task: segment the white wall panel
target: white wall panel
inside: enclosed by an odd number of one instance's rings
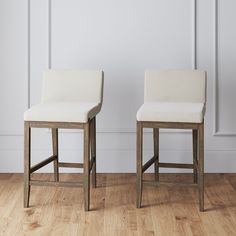
[[[234,23],[232,23],[236,21],[235,8],[236,10],[236,1],[232,0],[226,0],[222,1],[217,1],[217,6],[216,10],[217,18],[216,17],[217,23],[217,30],[216,34],[217,40],[216,50],[217,62],[216,66],[217,78],[217,88],[216,86],[217,92],[216,102],[217,108],[217,125],[217,131],[224,133],[234,133],[236,136],[236,122],[235,124],[236,116],[235,102],[236,100],[235,94],[236,88],[236,68],[235,64],[236,60],[236,48],[235,44],[236,40],[236,27],[234,27]]]
[[[52,20],[51,24],[52,34],[51,52],[52,62],[52,68],[102,68],[105,72],[105,83],[104,104],[102,112],[99,118],[99,126],[101,130],[118,131],[134,129],[135,125],[135,117],[137,109],[143,101],[143,82],[144,70],[147,68],[191,68],[192,64],[192,32],[193,28],[192,15],[192,7],[193,1],[185,0],[178,1],[154,0],[149,1],[143,0],[121,0],[117,1],[105,0],[98,1],[94,0],[83,1],[71,0],[52,1]]]
[[[43,70],[48,69],[49,60],[48,56],[49,46],[49,14],[50,6],[48,0],[31,0],[30,3],[30,104],[32,105],[40,102],[41,98],[41,90]]]
[[[0,3],[0,110],[1,108],[0,117],[0,135],[17,135],[22,134],[23,129],[23,111],[27,108],[28,90],[27,84],[28,78],[28,46],[27,42],[28,40],[27,36],[28,24],[28,15],[27,0],[17,1],[19,0],[1,0]]]

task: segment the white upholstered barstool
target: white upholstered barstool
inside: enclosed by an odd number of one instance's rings
[[[53,186],[70,186],[72,187],[83,186],[84,190],[84,206],[86,211],[89,211],[90,191],[90,174],[92,170],[92,184],[96,188],[96,116],[101,109],[103,94],[103,71],[65,70],[50,70],[45,72],[43,80],[42,97],[41,103],[32,107],[24,113],[24,207],[29,207],[30,188],[32,185]],[[75,163],[59,162],[58,157],[58,128],[69,129],[82,129],[84,132],[84,163]],[[52,128],[52,147],[53,152],[52,156],[41,162],[31,167],[31,157],[30,153],[31,145],[31,128]],[[83,168],[84,172],[83,183],[73,182],[59,182],[59,167]],[[31,180],[31,174],[42,167],[50,163],[54,161],[54,181]],[[90,158],[91,151],[91,160]]]
[[[197,185],[199,190],[199,197],[200,211],[204,211],[204,119],[206,100],[206,72],[197,70],[148,70],[145,74],[144,103],[137,112],[137,198],[136,204],[139,209],[141,206],[142,190],[143,183],[153,185],[157,185],[164,184],[171,185],[171,183],[161,182],[159,180],[159,167],[174,168],[188,168],[193,169],[194,177],[194,181],[193,185]],[[193,138],[193,164],[173,163],[163,163],[159,161],[159,128],[184,129],[191,129]],[[143,166],[143,128],[153,128],[154,152],[154,156],[147,162]],[[155,181],[143,181],[143,174],[153,163],[155,167]]]

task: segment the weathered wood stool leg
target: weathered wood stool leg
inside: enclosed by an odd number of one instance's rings
[[[197,168],[198,148],[198,130],[193,129],[192,131],[193,147],[193,163],[194,167],[193,172],[193,177],[194,183],[197,183],[198,173]]]
[[[91,129],[91,156],[94,161],[93,160],[92,175],[92,186],[96,188],[96,118],[95,116],[92,120]]]
[[[202,123],[199,128],[199,138],[198,136],[199,143],[198,147],[199,151],[198,153],[199,157],[198,164],[198,173],[199,171],[198,177],[199,195],[199,199],[200,211],[204,211],[204,123]]]
[[[83,182],[84,190],[84,207],[85,211],[89,211],[90,197],[90,121],[84,125],[84,178]]]
[[[29,207],[30,189],[30,182],[29,184],[30,178],[30,168],[31,162],[30,158],[31,150],[31,129],[28,122],[25,122],[24,125],[24,206],[25,208]]]
[[[56,128],[52,128],[52,143],[53,151],[53,155],[57,157],[56,158],[54,161],[54,179],[57,183],[59,180],[59,175],[58,160],[58,129]]]
[[[153,134],[154,150],[154,156],[157,158],[154,164],[155,176],[155,181],[159,181],[159,130],[158,128],[154,128],[153,130]]]
[[[136,149],[137,161],[137,177],[136,194],[136,204],[137,208],[139,208],[141,207],[142,193],[142,184],[143,186],[142,179],[142,162],[143,138],[143,132],[142,123],[138,121],[137,122],[137,141],[136,145],[137,151]]]

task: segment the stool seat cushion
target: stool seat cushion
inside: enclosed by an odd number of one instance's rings
[[[202,123],[204,117],[205,109],[205,104],[203,103],[173,102],[145,102],[140,108],[137,113],[137,120],[140,121],[144,121],[165,122],[174,122],[195,123]]]
[[[57,102],[51,103],[47,102],[49,103],[43,103],[36,105],[33,106],[24,113],[24,120],[27,121],[37,121],[60,122],[75,122],[84,123],[88,122],[88,119],[93,118],[99,112],[101,108],[101,104],[92,102]]]

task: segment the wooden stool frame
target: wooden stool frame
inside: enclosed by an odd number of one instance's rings
[[[137,121],[137,145],[136,143],[137,151],[137,169],[136,204],[137,208],[141,207],[143,183],[156,186],[161,185],[166,185],[173,186],[178,184],[181,185],[190,185],[197,186],[199,191],[199,203],[200,211],[204,211],[204,121],[201,123],[193,123],[155,122],[141,121]],[[184,129],[192,129],[193,145],[193,164],[167,163],[159,162],[159,128]],[[159,182],[159,167],[170,168],[182,168],[193,169],[193,183],[181,183]],[[154,156],[148,161],[143,165],[143,128],[153,128]],[[155,177],[155,181],[149,181],[143,180],[143,173],[154,163]]]
[[[90,174],[92,171],[92,186],[96,188],[96,116],[85,123],[58,122],[25,121],[24,124],[24,207],[29,207],[30,191],[30,187],[34,185],[39,186],[48,186],[77,187],[81,186],[84,190],[84,207],[85,211],[89,211],[90,199]],[[69,129],[82,129],[84,132],[84,163],[75,163],[59,162],[58,157],[58,128]],[[52,156],[35,165],[31,167],[31,128],[48,128],[52,129],[52,148],[53,152]],[[83,173],[84,177],[83,179],[83,183],[75,182],[65,182],[59,181],[59,167],[78,168],[83,168],[84,172]],[[51,162],[54,162],[54,181],[31,180],[31,174]],[[90,157],[90,150],[91,152],[91,160]]]

